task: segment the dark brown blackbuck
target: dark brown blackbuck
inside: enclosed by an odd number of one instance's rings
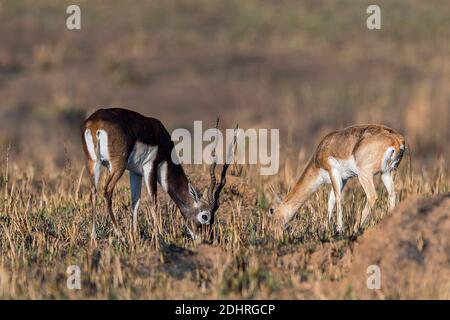
[[[102,166],[106,167],[107,174],[104,192],[108,213],[111,219],[116,235],[123,241],[123,237],[112,208],[112,199],[115,186],[126,170],[129,171],[130,181],[132,212],[132,224],[133,232],[137,232],[137,216],[141,195],[142,179],[155,206],[157,203],[157,182],[166,191],[179,209],[187,224],[192,237],[196,238],[195,231],[205,225],[213,225],[215,214],[219,207],[219,200],[220,194],[226,182],[226,172],[229,166],[229,160],[224,163],[218,184],[216,180],[215,171],[217,161],[214,148],[213,159],[210,169],[211,180],[207,199],[201,198],[195,188],[190,182],[183,169],[182,165],[172,160],[172,152],[174,144],[169,133],[161,122],[155,118],[147,117],[131,110],[116,108],[108,109],[99,109],[85,120],[82,132],[82,137],[87,169],[91,183],[92,223],[91,239],[96,240],[96,202],[100,176]],[[218,125],[217,118],[216,129]]]

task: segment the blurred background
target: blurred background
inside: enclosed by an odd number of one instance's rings
[[[181,126],[192,130],[194,120],[202,120],[213,125],[216,114],[221,116],[223,126],[230,128],[237,122],[244,128],[281,128],[281,162],[290,157],[299,157],[299,153],[310,155],[321,138],[330,131],[357,123],[383,123],[406,135],[415,161],[420,168],[432,167],[438,161],[445,164],[449,157],[450,63],[450,2],[414,0],[376,1],[381,8],[381,30],[367,30],[367,7],[375,1],[354,0],[285,0],[279,1],[239,0],[168,0],[76,1],[81,8],[81,30],[69,31],[66,27],[66,7],[75,1],[30,1],[0,0],[0,155],[2,162],[8,154],[11,162],[17,165],[30,165],[40,174],[52,174],[72,161],[74,166],[81,166],[80,124],[92,112],[102,106],[123,106],[160,119],[170,131]]]

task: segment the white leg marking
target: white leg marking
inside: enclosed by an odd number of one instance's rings
[[[101,163],[100,161],[96,161],[95,163],[94,161],[94,176],[95,188],[98,189],[99,180],[101,171]]]
[[[389,198],[389,210],[390,210],[394,209],[396,202],[396,195],[395,188],[391,172],[383,172],[381,176],[382,181],[387,190]]]
[[[113,169],[110,160],[108,144],[108,135],[106,131],[101,129],[97,131],[97,141],[98,139],[99,149],[100,159],[103,163],[105,160],[108,164],[110,173]]]
[[[144,182],[146,186],[148,194],[151,197],[153,197],[153,194],[151,188],[149,179],[150,177],[150,175],[153,169],[153,162],[149,162],[143,166],[143,170]]]
[[[142,177],[135,173],[131,172],[129,173],[130,177],[130,186],[132,201],[132,216],[133,214],[132,220],[133,230],[136,231],[137,229],[137,214],[140,202],[141,191],[142,183]]]
[[[336,200],[335,199],[335,195],[332,187],[329,194],[328,203],[328,222],[329,226],[331,224],[331,220],[332,214],[335,204]]]
[[[343,227],[342,211],[341,192],[342,187],[343,183],[338,170],[334,168],[332,170],[332,174],[334,177],[336,181],[338,186],[338,190],[334,190],[336,194],[335,193],[335,198],[338,198],[337,201],[338,202],[337,207],[337,218],[338,216],[337,223],[338,227],[337,228],[339,232],[341,232]]]
[[[338,215],[337,224],[337,228],[339,232],[341,232],[343,227],[342,216],[341,194],[342,186],[343,188],[343,183],[340,171],[341,167],[341,165],[338,160],[330,156],[328,160],[331,167],[331,172],[330,177],[332,181],[333,179],[336,185],[337,183],[337,188],[334,188],[334,184],[333,186],[333,190],[335,194],[335,200],[337,203],[337,217]]]
[[[335,178],[339,188],[339,190],[336,190],[340,193],[341,188],[342,190],[343,183],[342,178],[341,178],[339,170],[338,170],[334,168],[332,170],[332,174]]]
[[[157,176],[159,182],[164,191],[168,191],[167,169],[168,166],[167,161],[163,161],[158,165],[158,169]]]
[[[340,190],[336,190],[340,195],[340,191],[342,188],[343,182],[342,178],[338,169],[334,168],[332,168],[331,173],[332,171],[332,175],[335,179],[338,185],[339,189]]]
[[[97,186],[92,186],[91,189],[91,195],[93,203],[92,202],[93,208],[92,207],[93,211],[92,213],[93,215],[92,224],[91,235],[91,239],[96,239],[96,199],[97,195],[96,192]]]
[[[331,220],[332,214],[335,204],[336,200],[333,188],[332,187],[329,194],[328,203],[328,223],[331,224]],[[347,181],[348,180],[342,180],[341,189],[341,200],[343,196],[342,190],[343,191],[344,188]]]

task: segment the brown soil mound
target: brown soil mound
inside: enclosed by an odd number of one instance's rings
[[[449,217],[450,209],[450,194],[445,194],[440,196],[431,198],[411,198],[403,203],[377,226],[367,231],[357,242],[353,251],[352,262],[346,278],[340,285],[343,295],[347,297],[396,299],[400,298],[429,299],[429,298],[450,299],[450,221]],[[377,290],[371,290],[367,288],[367,279],[372,273],[368,273],[367,268],[371,265],[376,265],[380,267],[381,279],[381,288]]]

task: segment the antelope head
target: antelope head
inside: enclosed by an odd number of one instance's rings
[[[228,146],[227,154],[227,158],[221,170],[219,183],[217,181],[216,174],[217,158],[215,149],[217,148],[218,136],[216,133],[215,145],[211,152],[212,159],[212,163],[210,167],[210,184],[206,191],[205,189],[204,197],[200,197],[195,188],[189,183],[189,191],[194,201],[194,211],[191,215],[191,221],[196,228],[199,229],[203,226],[213,226],[215,219],[215,214],[220,205],[220,195],[222,190],[226,183],[226,173],[233,158],[234,152],[236,148],[237,138],[236,133],[238,128],[236,125],[234,139],[233,143]],[[215,130],[218,130],[219,118],[217,118]],[[189,231],[194,239],[196,238],[192,231],[190,229]]]
[[[274,215],[278,208],[282,203],[282,199],[280,195],[275,191],[274,187],[270,184],[269,187],[270,191],[273,193],[274,197],[275,204],[270,207],[268,211],[268,213],[270,217],[274,216]]]

